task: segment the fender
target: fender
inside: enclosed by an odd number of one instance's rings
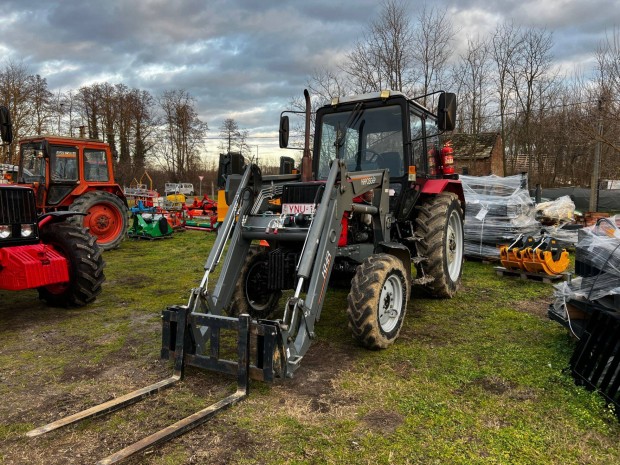
[[[421,185],[421,194],[436,195],[446,191],[454,193],[457,195],[460,201],[464,212],[465,210],[465,199],[462,184],[459,180],[447,179],[426,179]]]
[[[38,217],[38,227],[40,228],[49,222],[58,222],[63,221],[67,218],[71,216],[77,215],[86,216],[86,213],[79,212],[73,211],[56,211],[52,212],[48,212]]]
[[[412,278],[411,273],[411,253],[408,247],[400,243],[396,242],[386,242],[384,241],[379,243],[377,249],[374,253],[386,253],[392,255],[402,261],[402,262],[407,273],[407,278],[410,282]]]

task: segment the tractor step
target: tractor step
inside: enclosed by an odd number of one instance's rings
[[[426,275],[420,278],[412,279],[412,285],[416,285],[423,286],[428,284],[434,281],[434,277],[429,275]]]

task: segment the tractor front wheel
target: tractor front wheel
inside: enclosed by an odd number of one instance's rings
[[[434,279],[428,285],[428,290],[433,297],[450,298],[454,296],[460,286],[462,272],[464,252],[463,211],[459,199],[455,193],[445,192],[428,198],[417,208],[416,232],[423,237],[418,243],[418,250],[421,256],[426,257],[426,262],[419,265],[426,275],[430,275]]]
[[[126,235],[128,226],[128,213],[127,208],[121,199],[117,196],[111,193],[104,191],[90,191],[76,199],[69,208],[70,211],[74,211],[87,214],[86,216],[76,215],[72,217],[69,221],[73,223],[87,228],[92,235],[96,237],[98,245],[104,250],[110,250],[118,247]]]
[[[348,298],[348,312],[349,326],[355,339],[367,348],[375,350],[386,348],[396,340],[402,326],[407,307],[410,285],[405,268],[399,259],[389,254],[376,254],[370,256],[359,266],[351,283],[351,288]]]
[[[45,226],[41,231],[41,239],[43,243],[52,247],[66,258],[69,270],[69,282],[45,286],[38,289],[39,297],[52,306],[67,307],[81,307],[95,300],[101,291],[101,287],[105,277],[103,272],[104,262],[101,249],[97,244],[95,238],[84,229],[68,223],[54,223]]]
[[[228,313],[232,316],[237,316],[241,314],[246,313],[255,318],[268,318],[275,310],[282,293],[280,290],[267,290],[268,257],[268,252],[259,250],[258,248],[252,247],[249,252],[242,269],[241,274],[236,286]]]

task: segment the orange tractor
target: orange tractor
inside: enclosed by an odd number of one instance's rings
[[[128,225],[128,208],[126,199],[120,186],[114,181],[113,160],[109,144],[93,139],[52,136],[34,136],[21,139],[17,183],[31,185],[35,191],[37,209],[42,212],[71,211],[84,214],[71,217],[70,221],[88,229],[91,234],[96,237],[98,245],[105,250],[116,248],[125,237]]]

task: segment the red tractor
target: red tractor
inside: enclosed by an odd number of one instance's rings
[[[101,290],[101,286],[104,280],[102,252],[95,239],[82,227],[72,223],[76,216],[83,216],[73,212],[53,211],[39,215],[35,199],[35,191],[30,187],[11,184],[0,184],[0,290],[14,290],[37,289],[41,298],[52,306],[75,307],[82,306],[94,301]],[[0,128],[3,144],[11,144],[12,138],[9,111],[4,107],[0,107]],[[39,184],[37,193],[44,192]]]
[[[68,221],[86,228],[96,239],[99,246],[104,250],[116,248],[125,237],[128,225],[128,205],[121,188],[114,180],[112,153],[108,144],[97,140],[81,138],[71,138],[56,136],[33,136],[20,139],[19,169],[16,182],[32,186],[35,192],[37,209],[41,212],[52,212],[71,211],[85,214],[71,216]]]

